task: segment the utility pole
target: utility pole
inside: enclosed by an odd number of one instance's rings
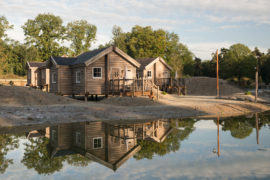
[[[256,67],[255,79],[256,83],[255,90],[255,101],[257,104],[258,92],[258,64]]]
[[[216,52],[216,59],[217,57],[216,62],[216,72],[217,86],[217,96],[219,99],[219,94],[220,96],[219,91],[219,68],[218,55],[218,49]]]

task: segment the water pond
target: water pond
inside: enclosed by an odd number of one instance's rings
[[[42,125],[26,127],[0,128],[0,179],[79,179],[187,179],[270,179],[270,112],[245,116],[228,118],[202,119],[174,119],[138,122],[84,122],[55,125],[48,127]]]

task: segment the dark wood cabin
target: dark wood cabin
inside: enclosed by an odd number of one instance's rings
[[[147,140],[156,141],[160,143],[165,140],[168,134],[172,131],[172,127],[170,125],[170,121],[153,121],[155,122],[143,123],[112,124],[101,122],[87,122],[64,124],[50,127],[50,139],[51,155],[52,157],[57,156],[71,154],[80,154],[115,171],[125,162],[136,154],[141,148],[138,144],[138,140]]]
[[[172,69],[164,60],[164,59],[160,57],[155,57],[157,58],[149,58],[137,59],[137,60],[141,65],[139,69],[138,67],[137,73],[137,77],[141,78],[150,79],[158,86],[162,86],[162,82],[167,83],[169,78],[171,77],[171,73]]]
[[[108,93],[111,78],[112,79],[135,79],[136,75],[136,69],[140,67],[140,64],[135,60],[119,49],[119,48],[111,46],[106,48],[86,52],[76,57],[51,57],[48,66],[50,69],[50,92],[55,93],[66,95],[84,95],[88,94],[93,95],[103,95]]]
[[[49,71],[46,67],[46,62],[27,62],[26,66],[27,72],[27,85],[30,86],[36,87],[44,85],[49,83]]]

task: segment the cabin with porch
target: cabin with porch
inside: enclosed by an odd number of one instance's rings
[[[50,70],[50,92],[65,95],[108,95],[110,91],[111,81],[118,79],[136,79],[136,69],[140,67],[140,64],[134,59],[129,56],[118,48],[113,46],[109,47],[95,50],[84,53],[76,57],[51,57],[47,65]],[[122,81],[119,85],[122,89],[122,84],[126,81]]]
[[[137,60],[141,65],[139,69],[138,67],[137,73],[137,77],[140,78],[151,79],[154,83],[155,85],[160,86],[164,85],[165,83],[169,83],[169,78],[170,80],[172,68],[166,63],[164,59],[160,57],[155,57],[157,58],[149,58],[137,59]]]

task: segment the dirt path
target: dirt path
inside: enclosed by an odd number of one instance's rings
[[[161,96],[160,101],[152,101],[145,97],[137,98],[126,97],[122,98],[118,97],[114,98],[110,98],[99,102],[90,102],[74,101],[68,104],[24,106],[0,106],[0,122],[1,126],[15,126],[20,125],[43,124],[43,123],[47,124],[84,121],[99,121],[126,120],[124,121],[133,120],[148,120],[170,118],[179,118],[200,116],[211,117],[221,116],[223,117],[240,115],[253,112],[258,112],[270,110],[270,106],[244,101],[240,101],[219,99],[209,96],[193,96],[181,97],[173,95]]]

